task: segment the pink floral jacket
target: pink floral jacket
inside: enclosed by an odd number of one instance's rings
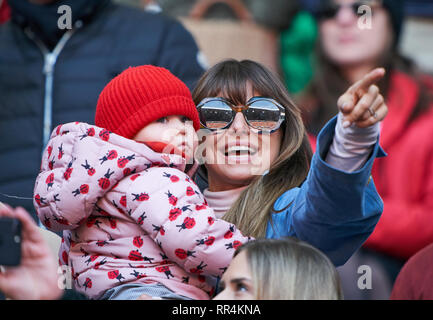
[[[178,294],[195,299],[208,299],[214,290],[206,276],[220,276],[231,261],[235,248],[250,239],[241,235],[235,226],[215,218],[214,213],[191,178],[185,172],[185,160],[178,155],[157,153],[145,145],[120,136],[98,127],[76,122],[58,126],[53,132],[42,159],[41,171],[37,178],[34,190],[34,204],[40,219],[47,228],[53,231],[64,230],[60,253],[60,264],[70,266],[75,289],[94,299],[101,297],[105,291],[120,284],[135,282],[152,284],[161,283]]]

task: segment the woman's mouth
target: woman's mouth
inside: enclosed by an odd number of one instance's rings
[[[257,153],[257,149],[249,146],[243,145],[232,145],[234,146],[226,147],[224,154],[227,161],[227,163],[238,164],[243,164],[250,163],[251,161],[251,157],[255,155]]]
[[[257,153],[257,150],[254,148],[247,146],[231,146],[226,149],[225,156],[236,156],[253,155]]]

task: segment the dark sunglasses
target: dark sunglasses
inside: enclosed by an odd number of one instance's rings
[[[376,0],[376,1],[373,0],[369,1],[357,1],[351,4],[341,5],[337,4],[333,1],[326,1],[326,3],[322,5],[318,12],[319,18],[324,19],[331,19],[335,17],[342,8],[348,7],[352,9],[354,15],[361,15],[365,12],[359,12],[359,8],[364,5],[371,6],[369,7],[375,8],[381,6],[382,1]]]
[[[198,104],[197,108],[201,124],[205,128],[213,131],[222,130],[229,128],[233,121],[237,112],[242,112],[247,123],[250,127],[260,131],[261,132],[272,133],[278,130],[285,119],[285,111],[284,107],[274,100],[270,98],[260,97],[254,97],[249,100],[246,105],[241,107],[235,106],[226,99],[219,97],[215,97],[213,98],[205,98]]]

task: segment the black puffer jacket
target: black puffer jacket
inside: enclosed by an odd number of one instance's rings
[[[40,160],[44,146],[53,128],[59,124],[74,121],[93,123],[97,99],[102,89],[111,79],[129,66],[148,64],[158,65],[168,69],[186,83],[191,90],[203,71],[197,59],[198,49],[192,37],[178,22],[160,15],[152,14],[139,10],[114,4],[108,1],[106,5],[94,12],[90,19],[75,22],[73,29],[65,32],[53,50],[38,35],[38,30],[32,30],[31,24],[26,24],[22,17],[10,21],[0,27],[0,201],[6,202],[14,206],[20,205],[33,212],[32,200],[23,198],[31,198],[36,176],[39,172]],[[13,10],[13,0],[9,1]],[[62,1],[55,3],[60,5]]]

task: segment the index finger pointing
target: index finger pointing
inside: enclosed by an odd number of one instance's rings
[[[368,91],[368,89],[371,85],[375,84],[383,78],[386,72],[384,68],[376,68],[363,77],[362,79],[354,83],[348,90],[349,93],[353,94],[360,93],[362,94]]]

